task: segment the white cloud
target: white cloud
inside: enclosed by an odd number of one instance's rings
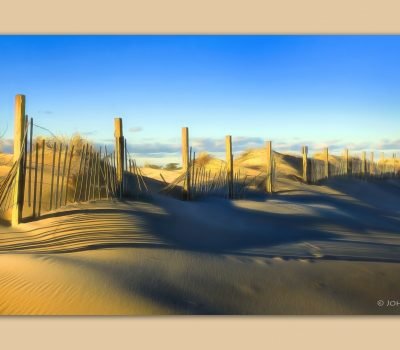
[[[301,140],[297,139],[289,140],[285,140],[273,141],[273,149],[279,152],[300,153],[302,146],[308,146],[311,153],[320,151],[325,147],[329,147],[331,153],[340,153],[343,149],[347,148],[352,152],[359,152],[365,150],[379,152],[393,152],[400,151],[400,139],[382,139],[375,142],[346,142],[340,139],[332,139],[325,142],[316,142],[308,140]],[[142,142],[129,143],[129,138],[127,146],[129,152],[134,158],[142,160],[144,162],[147,158],[150,161],[155,160],[159,163],[180,160],[181,154],[181,145],[179,141],[174,140],[162,142],[151,141],[151,139],[142,139]],[[225,148],[225,138],[191,138],[190,141],[193,151],[197,154],[202,151],[208,152],[220,158],[224,158]],[[258,137],[246,137],[240,136],[232,138],[234,154],[237,154],[251,148],[260,148],[265,147],[265,140]],[[5,153],[12,153],[13,139],[0,139],[0,150]],[[107,146],[108,152],[114,151],[114,139],[110,138],[95,142],[96,148]]]
[[[143,130],[143,128],[139,126],[135,126],[137,127],[133,127],[129,128],[129,132],[134,133],[135,133],[139,132]]]

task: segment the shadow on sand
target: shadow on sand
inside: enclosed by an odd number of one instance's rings
[[[163,245],[179,249],[218,254],[255,248],[262,248],[291,243],[307,241],[332,241],[343,238],[337,231],[350,232],[360,236],[367,236],[370,231],[381,231],[391,235],[399,235],[398,222],[400,188],[389,183],[369,184],[366,188],[358,179],[349,181],[333,181],[325,185],[341,193],[334,195],[321,193],[317,195],[305,189],[296,193],[286,192],[269,196],[258,193],[250,193],[246,203],[251,203],[247,206],[237,206],[237,201],[229,201],[218,198],[209,198],[192,202],[185,202],[162,195],[155,195],[146,202],[113,202],[88,204],[84,204],[77,208],[46,214],[34,229],[29,229],[29,237],[0,241],[0,251],[22,251],[26,249],[30,252],[65,252],[108,247],[156,246]],[[271,206],[284,204],[288,209],[295,205],[307,208],[312,211],[310,215],[262,210],[253,207],[252,202],[261,204],[265,203]],[[384,193],[391,206],[383,209],[379,205],[379,199],[373,196]],[[144,211],[143,205],[148,206]],[[154,213],[152,208],[158,209]]]
[[[310,191],[308,187],[292,192],[284,192],[269,196],[258,193],[250,193],[248,199],[241,201],[229,201],[218,198],[209,198],[192,202],[185,202],[162,195],[155,195],[147,201],[107,202],[88,203],[60,212],[48,213],[44,219],[28,225],[24,233],[14,237],[10,234],[0,239],[0,251],[16,253],[60,253],[98,249],[128,247],[159,248],[207,254],[218,257],[227,254],[246,258],[269,257],[268,248],[310,241],[327,242],[343,242],[349,246],[354,239],[367,241],[372,231],[399,238],[398,220],[400,205],[395,199],[400,195],[399,189],[390,182],[364,185],[357,180],[345,181],[329,181],[323,185],[327,192]],[[139,295],[183,314],[237,314],[247,309],[210,301],[209,293],[196,291],[205,283],[201,274],[190,272],[190,286],[176,281],[172,284],[170,276],[161,272],[155,276],[151,266],[132,259],[128,266],[110,264],[105,260],[91,260],[78,255],[58,254],[51,257],[57,261],[88,269],[93,273],[98,273],[133,297]],[[217,270],[207,282],[207,288],[218,296],[217,289],[227,283],[220,276],[221,270]],[[324,260],[385,261],[385,256],[373,256],[369,259],[349,255],[345,257],[326,255]],[[281,255],[289,259],[299,259],[298,255]],[[385,204],[379,205],[379,198],[387,198]],[[297,212],[292,208],[304,208],[304,212]],[[369,244],[378,246],[382,243],[370,241]],[[251,311],[265,314],[265,309]],[[271,210],[281,207],[282,212]],[[236,289],[232,287],[232,293],[239,293]],[[350,239],[343,232],[351,233]],[[160,261],[161,266],[168,263]],[[399,239],[393,245],[399,245]],[[336,194],[329,194],[330,189]]]

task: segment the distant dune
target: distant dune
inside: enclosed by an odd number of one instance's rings
[[[256,176],[265,171],[266,167],[266,151],[263,149],[251,149],[244,152],[234,159],[234,168],[235,172],[240,171],[241,177],[247,176]],[[277,175],[287,177],[300,177],[301,173],[302,161],[300,157],[289,155],[285,155],[274,151],[275,157]],[[212,174],[218,173],[222,170],[226,169],[226,164],[225,160],[216,158],[210,154],[203,152],[195,158],[196,165],[204,167],[208,171],[210,170]],[[161,174],[167,182],[172,182],[183,172],[180,170],[168,171],[164,169],[154,169],[146,167],[143,170],[144,175],[158,180],[162,180]]]

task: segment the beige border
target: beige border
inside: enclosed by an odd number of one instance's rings
[[[160,33],[384,33],[400,33],[399,6],[397,0],[358,0],[351,3],[347,0],[279,0],[273,1],[251,0],[204,0],[195,2],[188,0],[144,0],[140,2],[113,0],[106,6],[102,0],[71,0],[62,2],[55,0],[23,0],[6,3],[2,0],[0,7],[0,33]],[[346,318],[334,317],[202,317],[104,318],[6,317],[0,319],[0,348],[5,349],[141,349],[145,348],[200,349],[274,349],[279,348],[302,349],[381,349],[397,348],[398,342],[399,318],[389,317]]]
[[[169,33],[330,33],[400,33],[399,13],[400,5],[397,0],[306,0],[192,0],[144,0],[140,1],[124,0],[115,0],[107,2],[103,0],[70,0],[66,1],[52,0],[10,0],[6,3],[2,0],[0,7],[0,32],[7,33]]]
[[[390,317],[363,318],[357,317],[342,318],[338,317],[169,317],[124,318],[120,317],[79,317],[17,317],[9,318],[0,318],[1,345],[2,349],[79,349],[163,349],[167,348],[176,349],[204,350],[213,349],[252,349],[316,349],[320,350],[357,349],[369,350],[398,348],[398,336],[399,322]]]

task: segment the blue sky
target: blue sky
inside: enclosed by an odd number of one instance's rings
[[[140,158],[159,163],[165,160],[179,160],[179,145],[182,126],[189,126],[193,146],[198,151],[207,150],[222,154],[224,135],[233,134],[234,151],[238,152],[248,147],[262,146],[265,139],[272,139],[277,150],[297,151],[302,144],[308,144],[313,150],[328,145],[338,149],[348,146],[355,150],[367,149],[395,151],[400,145],[400,36],[0,36],[0,133],[7,139],[12,139],[14,94],[23,93],[27,98],[27,114],[34,118],[36,124],[44,126],[56,134],[67,135],[79,132],[97,143],[111,143],[113,136],[113,117],[123,116],[125,133],[132,152]]]

